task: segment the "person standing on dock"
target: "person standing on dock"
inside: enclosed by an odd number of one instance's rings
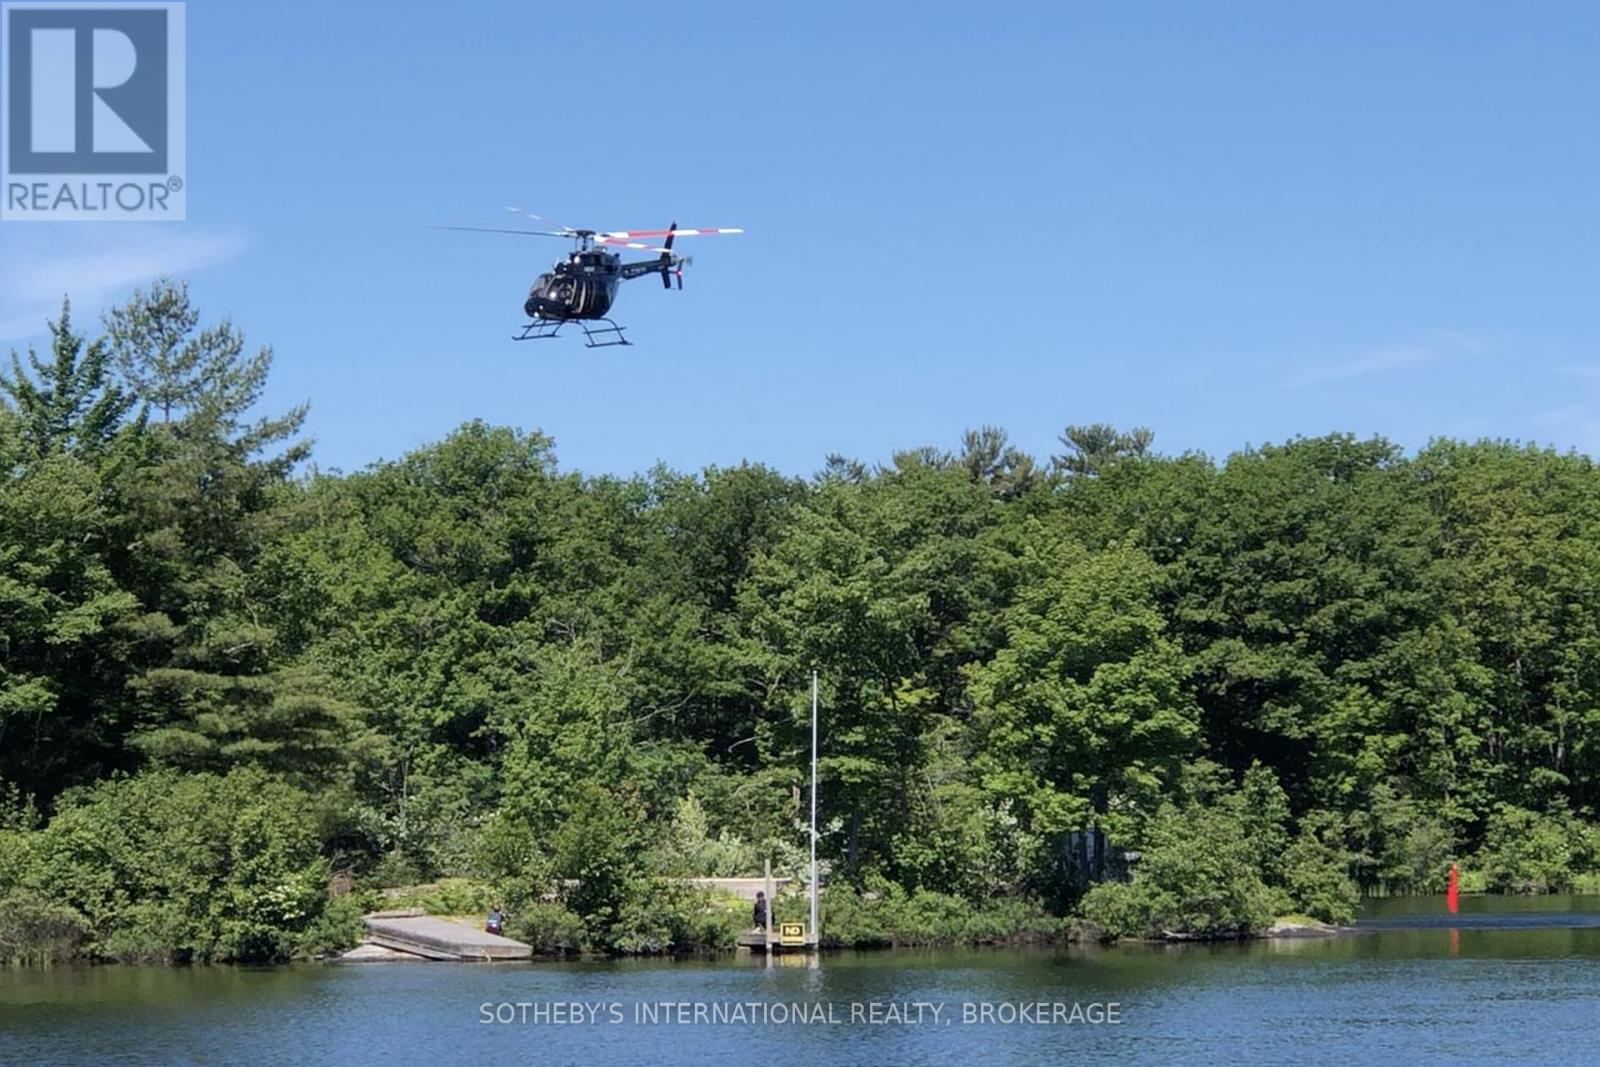
[[[768,916],[768,905],[763,891],[757,891],[753,907],[753,927],[763,931],[767,928]]]
[[[491,905],[485,924],[485,932],[495,935],[501,935],[503,930],[503,913],[499,905]]]

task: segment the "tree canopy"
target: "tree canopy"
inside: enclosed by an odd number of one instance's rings
[[[1061,454],[1036,461],[991,426],[875,463],[834,455],[809,479],[751,465],[614,478],[565,470],[542,433],[468,422],[438,442],[347,476],[307,469],[306,407],[262,413],[271,350],[251,348],[228,321],[207,324],[181,284],[161,282],[110,312],[93,338],[63,309],[46,354],[14,355],[0,388],[0,786],[44,816],[67,874],[27,882],[85,916],[109,914],[79,878],[83,820],[172,791],[197,805],[266,782],[313,825],[321,864],[366,878],[528,878],[530,901],[574,880],[584,887],[566,903],[597,930],[622,921],[632,883],[691,854],[721,868],[803,853],[810,671],[822,676],[822,854],[835,880],[966,898],[1027,897],[1072,906],[1059,863],[1064,834],[1099,829],[1120,848],[1148,851],[1147,887],[1176,870],[1228,867],[1227,922],[1255,915],[1279,893],[1304,905],[1341,877],[1398,890],[1436,887],[1449,861],[1468,858],[1499,888],[1555,888],[1592,864],[1600,779],[1600,474],[1587,456],[1501,440],[1438,440],[1410,455],[1389,441],[1336,434],[1243,450],[1224,459],[1158,453],[1150,430],[1068,425]],[[201,953],[263,936],[230,918],[183,941]],[[1194,909],[1163,886],[1137,906],[1187,924]],[[283,846],[295,879],[317,871],[299,838]],[[1195,854],[1194,834],[1228,836],[1228,850]],[[1104,910],[1126,918],[1134,904],[1106,897]]]

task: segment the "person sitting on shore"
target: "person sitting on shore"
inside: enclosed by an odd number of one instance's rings
[[[753,907],[753,927],[758,930],[765,931],[768,921],[768,908],[766,899],[763,891],[757,891]]]
[[[502,935],[504,918],[500,905],[494,904],[489,911],[484,928],[485,932],[496,935]]]

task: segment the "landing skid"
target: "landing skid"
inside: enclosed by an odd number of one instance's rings
[[[618,325],[608,318],[596,320],[549,319],[534,319],[524,325],[518,334],[513,336],[513,340],[520,341],[558,337],[561,328],[573,322],[585,333],[586,347],[595,348],[618,346],[630,346],[631,342],[624,337],[625,328]]]

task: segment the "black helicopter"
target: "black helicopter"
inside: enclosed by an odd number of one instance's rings
[[[507,210],[557,229],[539,230],[449,226],[442,229],[528,236],[569,238],[575,241],[574,250],[535,280],[523,307],[530,320],[514,337],[515,341],[556,337],[565,325],[576,322],[585,334],[588,348],[632,344],[623,335],[624,328],[607,317],[622,281],[658,273],[664,288],[671,289],[675,277],[680,291],[683,285],[683,268],[693,261],[671,251],[676,237],[743,233],[739,228],[679,228],[674,221],[666,230],[601,231],[571,228],[534,213],[512,207]],[[626,248],[660,253],[657,258],[626,263],[610,248]],[[660,246],[640,243],[636,238],[666,238]]]

